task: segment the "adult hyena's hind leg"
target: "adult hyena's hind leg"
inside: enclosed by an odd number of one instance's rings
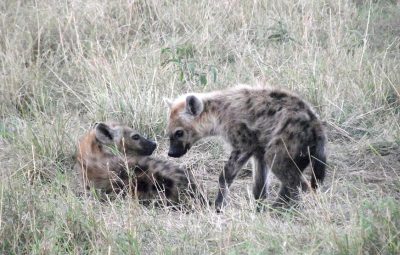
[[[309,164],[310,160],[307,154],[299,152],[292,156],[290,154],[290,145],[284,144],[282,140],[276,140],[266,153],[266,160],[275,176],[281,181],[281,185],[276,202],[274,203],[274,207],[278,207],[287,206],[291,204],[296,204],[300,198],[300,193],[299,189],[306,190],[308,185],[304,181],[302,175],[303,171]]]
[[[288,158],[281,161],[281,165],[278,167],[273,165],[272,171],[275,175],[281,182],[281,185],[276,202],[274,203],[274,207],[278,207],[287,206],[292,204],[296,204],[300,198],[300,190],[299,192],[300,187],[304,187],[302,180],[301,173],[297,172],[300,171],[295,167],[289,161],[288,163],[289,158]],[[279,163],[276,160],[275,163]]]

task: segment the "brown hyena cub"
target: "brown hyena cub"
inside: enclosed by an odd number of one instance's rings
[[[323,182],[325,174],[326,157],[325,152],[326,136],[321,122],[309,104],[294,94],[281,90],[243,86],[216,92],[184,95],[169,103],[170,110],[168,132],[170,139],[170,147],[168,155],[172,157],[180,157],[186,153],[196,141],[204,137],[218,135],[222,136],[232,147],[232,152],[219,178],[219,191],[215,203],[218,212],[222,207],[229,188],[242,166],[253,156],[255,162],[253,195],[257,201],[261,200],[267,197],[267,176],[270,169],[281,182],[281,186],[278,199],[274,205],[288,204],[289,201],[298,199],[300,185],[303,189],[307,187],[303,181],[302,172],[311,162],[312,170],[311,187],[316,190],[318,182]]]
[[[156,143],[147,139],[131,128],[117,124],[112,124],[98,123],[79,141],[77,152],[77,160],[76,167],[81,177],[83,184],[86,189],[94,188],[109,193],[115,193],[126,192],[129,186],[132,194],[142,200],[147,200],[151,198],[159,197],[171,204],[175,204],[180,202],[183,196],[195,197],[197,189],[190,171],[186,171],[171,163],[150,157],[150,156],[156,148]]]

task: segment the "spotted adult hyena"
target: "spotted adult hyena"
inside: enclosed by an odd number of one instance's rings
[[[180,157],[186,153],[196,141],[204,137],[218,135],[222,136],[232,147],[231,155],[219,177],[219,191],[215,203],[218,212],[222,207],[229,188],[242,166],[253,156],[255,162],[253,194],[256,200],[261,200],[267,197],[267,176],[270,169],[281,182],[281,186],[278,199],[274,205],[287,204],[290,200],[297,199],[299,194],[298,186],[306,187],[301,174],[311,161],[313,172],[311,180],[312,189],[317,189],[317,182],[322,182],[324,178],[326,161],[325,150],[326,136],[321,122],[308,103],[290,92],[275,89],[240,86],[234,88],[210,93],[188,94],[169,102],[170,110],[168,129],[170,144],[168,155],[172,157]]]
[[[142,200],[162,196],[165,200],[174,204],[180,202],[181,195],[186,195],[193,196],[197,192],[197,188],[193,180],[192,174],[169,162],[156,159],[150,156],[156,148],[156,143],[144,137],[134,130],[128,127],[115,124],[99,123],[82,138],[78,145],[76,158],[77,158],[76,168],[80,174],[83,184],[86,189],[94,188],[99,189],[108,193],[126,191],[129,186],[133,194]]]

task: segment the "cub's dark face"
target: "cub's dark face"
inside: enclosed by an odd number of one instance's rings
[[[154,151],[156,149],[157,145],[155,142],[148,139],[144,137],[134,130],[130,128],[124,126],[123,131],[123,138],[120,142],[122,148],[125,148],[126,152],[126,154],[131,155],[136,155],[147,156],[151,155]]]
[[[133,129],[125,126],[121,126],[117,124],[97,123],[94,128],[97,141],[104,146],[109,148],[116,147],[119,153],[125,154],[131,156],[148,156],[152,154],[157,147],[156,143],[144,137]],[[111,149],[110,153],[113,153]]]

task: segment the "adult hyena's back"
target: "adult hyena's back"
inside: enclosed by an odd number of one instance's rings
[[[281,158],[282,165],[274,167],[282,170],[275,170],[278,174],[288,168],[304,169],[311,161],[313,172],[311,183],[312,188],[317,188],[317,180],[321,182],[323,181],[325,174],[326,157],[325,153],[326,139],[325,133],[322,123],[318,118],[309,104],[299,97],[289,92],[277,90],[246,88],[240,88],[236,90],[229,91],[217,101],[219,105],[222,119],[230,120],[222,123],[223,129],[227,130],[226,139],[236,148],[256,152],[266,152],[266,160],[269,165],[279,164],[278,160]],[[281,180],[291,179],[289,172],[283,172]]]
[[[252,144],[257,143],[263,147],[274,137],[278,136],[289,141],[297,140],[299,144],[303,144],[312,143],[314,134],[318,135],[324,133],[321,123],[312,109],[303,99],[291,93],[285,91],[279,90],[248,88],[245,87],[234,90],[228,91],[224,94],[217,96],[217,100],[213,100],[205,107],[212,108],[216,108],[220,114],[220,118],[224,120],[221,124],[230,137],[241,138],[243,143],[250,139]]]

